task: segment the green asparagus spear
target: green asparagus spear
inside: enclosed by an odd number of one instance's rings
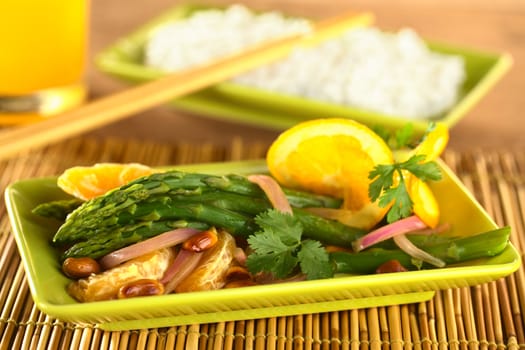
[[[471,236],[452,239],[429,245],[424,248],[428,253],[437,257],[449,264],[461,262],[474,259],[494,256],[500,254],[507,246],[510,234],[510,227],[504,227],[495,230]],[[417,268],[413,263],[413,258],[402,251],[398,249],[371,248],[358,253],[336,252],[331,253],[331,257],[336,265],[336,269],[338,273],[358,274],[370,274],[374,273],[377,267],[386,262],[392,260],[398,260],[405,268],[413,270]]]
[[[90,239],[86,241],[78,242],[66,250],[62,255],[62,261],[69,257],[90,257],[97,259],[113,251],[165,232],[179,228],[184,228],[188,227],[203,230],[209,228],[209,225],[198,222],[193,222],[181,220],[175,221],[151,221],[128,225],[114,227],[110,230],[103,234],[98,235],[96,239]]]
[[[231,174],[226,176],[210,176],[202,180],[208,186],[212,188],[226,192],[245,195],[254,198],[266,197],[258,185],[251,182],[246,178],[239,175]],[[293,207],[303,208],[308,207],[319,207],[340,208],[342,203],[342,199],[326,196],[286,188],[282,188],[288,200]]]
[[[118,223],[118,215],[123,212],[133,213],[139,211],[148,213],[149,208],[141,209],[144,203],[156,203],[172,196],[202,195],[208,192],[221,194],[228,193],[243,195],[252,198],[265,198],[263,191],[244,177],[236,175],[219,176],[172,171],[164,173],[155,174],[141,178],[110,192],[103,196],[96,198],[85,203],[70,214],[67,221],[62,225],[53,238],[53,242],[57,244],[65,244],[72,243],[83,238],[89,230],[93,231],[101,229],[101,222],[106,222],[106,225]],[[336,207],[340,205],[340,200],[298,191],[287,190],[290,202],[300,207],[309,206],[325,206]],[[139,215],[134,213],[134,217]]]
[[[69,243],[82,238],[83,234],[81,229],[90,228],[96,228],[101,219],[111,217],[120,211],[134,205],[139,202],[143,201],[154,195],[167,193],[174,189],[195,189],[202,185],[201,181],[204,175],[190,173],[170,172],[166,173],[155,174],[137,179],[117,189],[110,191],[103,196],[100,196],[86,202],[70,214],[68,219],[55,235],[53,239],[54,243]]]
[[[40,204],[32,210],[33,213],[40,216],[49,218],[53,218],[62,221],[66,219],[67,215],[80,206],[84,201],[82,200],[73,198],[71,199],[57,200]]]
[[[260,199],[260,206],[253,206],[253,213],[245,214],[230,209],[240,207],[246,208],[258,202],[245,196],[227,194],[227,200],[216,194],[203,197],[209,201],[199,201],[199,197],[191,196],[192,201],[187,201],[185,197],[178,200],[166,197],[157,202],[153,201],[136,207],[131,211],[124,210],[117,215],[103,220],[96,229],[85,229],[83,233],[86,239],[79,244],[83,247],[88,246],[98,247],[104,244],[113,247],[125,239],[121,237],[122,233],[119,227],[126,226],[128,231],[135,225],[159,221],[183,219],[205,223],[206,225],[220,227],[235,235],[247,236],[257,231],[258,227],[254,224],[254,216],[271,208],[270,204]],[[305,236],[319,240],[328,244],[349,246],[353,240],[366,232],[349,227],[334,221],[323,219],[301,209],[294,209],[295,215],[303,225]],[[147,232],[149,226],[141,225],[141,231],[136,235],[144,235],[143,239],[150,237],[161,232]],[[216,200],[210,204],[211,199]],[[72,251],[78,251],[77,247]]]

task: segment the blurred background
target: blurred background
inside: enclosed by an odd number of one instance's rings
[[[425,39],[489,51],[511,53],[514,62],[511,69],[479,103],[452,129],[449,147],[455,150],[507,148],[518,149],[525,146],[523,113],[525,106],[525,2],[521,0],[401,0],[397,1],[377,0],[292,0],[210,1],[186,2],[211,5],[241,3],[255,10],[277,10],[292,15],[321,19],[351,10],[372,12],[376,15],[375,22],[383,30],[397,30],[404,27],[412,28]],[[235,136],[269,143],[278,135],[278,131],[210,119],[195,114],[178,112],[171,108],[160,106],[90,132],[90,136],[101,137],[110,136],[122,138],[136,138],[161,142],[185,141],[198,143],[209,142],[228,145]],[[96,98],[125,89],[128,85],[99,71],[94,64],[94,59],[98,52],[111,45],[146,22],[182,3],[170,0],[105,0],[92,1],[88,79],[90,87],[90,98]]]

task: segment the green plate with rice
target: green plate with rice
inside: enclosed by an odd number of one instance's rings
[[[495,84],[511,68],[512,60],[510,54],[486,52],[435,42],[425,42],[432,52],[461,57],[464,63],[465,78],[458,92],[458,97],[453,105],[444,112],[429,117],[415,119],[401,115],[389,115],[365,109],[266,90],[236,83],[232,81],[226,81],[192,94],[171,101],[170,105],[180,110],[199,114],[211,118],[252,125],[277,130],[283,130],[302,121],[324,117],[347,117],[374,127],[379,125],[389,128],[396,129],[410,122],[417,133],[424,133],[430,121],[440,121],[452,128]],[[126,36],[98,54],[96,62],[100,70],[107,73],[130,82],[139,83],[158,78],[167,73],[145,64],[145,48],[148,41],[155,31],[167,24],[186,19],[197,12],[213,8],[195,5],[182,5],[172,9]]]

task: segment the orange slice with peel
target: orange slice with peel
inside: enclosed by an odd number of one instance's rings
[[[63,191],[83,200],[88,200],[101,195],[112,189],[117,188],[127,183],[140,177],[152,174],[155,170],[145,165],[134,163],[129,163],[125,164],[115,163],[99,163],[92,166],[78,166],[67,169],[58,177],[57,184]]]
[[[312,120],[300,123],[282,133],[273,143],[270,147],[266,158],[268,168],[272,176],[282,185],[289,187],[306,190],[320,194],[329,195],[344,199],[343,210],[318,208],[313,210],[323,216],[338,220],[348,225],[368,229],[376,225],[384,217],[389,207],[379,207],[378,202],[371,202],[368,193],[369,183],[368,174],[377,164],[393,164],[393,158],[392,151],[382,138],[365,125],[349,119],[334,118]]]

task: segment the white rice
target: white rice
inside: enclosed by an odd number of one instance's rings
[[[390,115],[416,119],[428,118],[445,112],[454,105],[465,78],[464,62],[460,56],[438,54],[429,50],[423,40],[412,29],[403,29],[396,33],[386,33],[374,27],[352,29],[335,39],[330,40],[314,48],[297,49],[286,59],[254,70],[233,78],[232,82],[275,92],[364,109]],[[167,24],[153,33],[145,48],[145,63],[149,66],[169,72],[191,68],[239,51],[256,43],[289,34],[307,32],[311,29],[307,20],[287,18],[276,12],[269,12],[257,15],[241,5],[232,5],[224,11],[214,10],[200,11],[186,20]]]

